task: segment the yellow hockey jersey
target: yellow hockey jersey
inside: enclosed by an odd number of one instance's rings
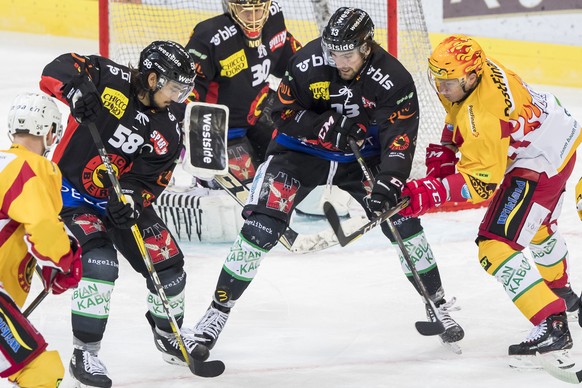
[[[42,264],[59,267],[59,260],[70,252],[70,242],[59,216],[62,207],[61,190],[61,174],[56,164],[20,145],[14,145],[8,150],[0,152],[0,280],[4,288],[12,297],[19,306],[23,305],[30,289],[30,285],[36,262],[35,258],[43,260]]]
[[[467,98],[459,103],[452,103],[440,96],[441,101],[447,113],[443,135],[444,144],[448,139],[461,150],[461,156],[456,168],[463,176],[468,192],[462,193],[463,197],[474,203],[480,202],[489,198],[506,173],[518,167],[547,173],[549,177],[556,175],[573,155],[582,138],[580,125],[560,104],[556,97],[548,93],[536,93],[514,73],[492,59],[488,59],[480,83]]]

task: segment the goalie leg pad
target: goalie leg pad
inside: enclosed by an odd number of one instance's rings
[[[117,253],[112,246],[95,248],[83,254],[83,276],[78,286],[74,291],[71,302],[73,334],[84,343],[101,341],[105,329],[110,309],[110,301],[115,282],[118,276],[119,267],[117,259]]]
[[[22,370],[43,352],[48,345],[42,336],[34,327],[31,322],[27,320],[10,296],[0,287],[0,377],[5,378]]]
[[[556,296],[543,280],[535,267],[531,265],[529,261],[521,251],[516,251],[507,244],[494,240],[481,240],[478,245],[480,262],[485,271],[496,278],[503,286],[508,296],[525,317],[534,325],[540,324],[548,315],[561,313],[565,311],[565,302],[560,298]]]

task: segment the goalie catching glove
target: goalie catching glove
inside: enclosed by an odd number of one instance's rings
[[[352,152],[349,143],[349,138],[353,138],[358,143],[366,139],[366,126],[336,112],[331,112],[321,115],[323,121],[320,125],[316,125],[318,140],[321,145],[326,148],[332,150],[339,150],[345,152]]]
[[[369,198],[365,197],[367,203],[367,207],[374,213],[381,213],[397,205],[401,197],[402,189],[404,185],[400,179],[392,176],[381,174],[376,178],[372,192]]]
[[[71,111],[71,115],[80,123],[86,121],[94,123],[102,107],[100,96],[94,84],[88,74],[83,73],[75,77],[63,87],[63,96],[67,101]]]
[[[59,261],[57,268],[50,265],[42,265],[47,263],[43,261],[38,261],[38,265],[42,268],[41,272],[45,291],[52,290],[53,295],[58,295],[71,288],[76,288],[81,279],[82,275],[82,269],[81,256],[82,250],[76,238],[69,236],[71,250]]]
[[[419,217],[434,207],[438,207],[447,200],[447,191],[440,179],[431,177],[426,177],[421,179],[409,181],[402,190],[402,195],[410,197],[410,204],[399,213],[404,216]]]
[[[425,162],[427,169],[427,176],[438,178],[444,178],[455,173],[455,166],[458,161],[456,154],[453,150],[446,146],[438,144],[429,144],[426,150],[426,157]]]

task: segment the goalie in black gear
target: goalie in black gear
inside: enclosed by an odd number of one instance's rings
[[[167,227],[151,206],[167,185],[182,149],[182,135],[180,127],[183,116],[183,102],[191,92],[195,77],[195,64],[180,44],[168,41],[156,41],[147,46],[141,53],[138,69],[127,67],[100,56],[93,55],[63,54],[44,67],[40,85],[42,90],[69,105],[75,120],[69,120],[65,135],[52,156],[63,174],[62,194],[64,205],[61,217],[81,243],[83,250],[83,277],[72,299],[72,322],[74,350],[69,370],[73,377],[86,386],[109,387],[113,384],[98,354],[109,316],[110,300],[118,274],[118,252],[143,276],[149,292],[147,298],[147,320],[151,324],[156,345],[170,362],[184,362],[169,323],[130,228],[134,223],[138,227],[172,307],[171,312],[181,326],[184,313],[184,289],[186,282],[183,254]],[[118,202],[88,127],[90,121],[96,125],[117,175],[126,201]],[[192,337],[184,336],[185,345],[194,358],[202,360],[209,356],[206,347],[195,344]]]
[[[276,97],[275,90],[289,60],[299,47],[299,43],[287,29],[281,8],[277,3],[269,0],[224,0],[225,13],[203,21],[195,26],[189,41],[185,47],[197,64],[198,76],[191,99],[195,101],[223,104],[229,108],[228,152],[230,172],[245,184],[252,181],[258,165],[262,162],[274,128],[270,113]],[[235,66],[241,61],[248,66]]]
[[[349,193],[366,209],[369,218],[377,211],[398,203],[402,186],[410,173],[418,128],[419,109],[414,82],[409,72],[374,41],[374,25],[368,14],[361,10],[352,8],[340,8],[333,14],[321,37],[309,43],[292,57],[278,92],[279,99],[272,112],[279,132],[270,144],[266,159],[254,179],[249,199],[243,211],[245,223],[224,263],[210,307],[194,329],[200,342],[212,349],[225,324],[231,309],[254,278],[263,258],[277,243],[279,237],[289,223],[292,211],[314,187],[328,183],[335,184]],[[464,335],[463,329],[450,317],[449,310],[454,300],[445,301],[438,268],[419,219],[397,215],[392,220],[405,241],[425,287],[437,307],[446,330],[441,336],[442,341],[450,344],[460,341]],[[366,162],[376,175],[374,190],[370,194],[360,167],[348,146],[349,137],[359,141]],[[388,226],[382,225],[383,233],[393,242]],[[410,270],[403,265],[405,273],[411,278]]]

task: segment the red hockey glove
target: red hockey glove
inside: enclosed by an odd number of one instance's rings
[[[81,256],[82,250],[77,240],[73,237],[69,236],[71,246],[71,250],[65,260],[70,262],[69,267],[67,272],[61,271],[57,268],[47,266],[43,267],[41,272],[44,282],[44,289],[47,291],[51,289],[54,295],[58,295],[71,288],[75,288],[81,280],[82,274],[82,269]]]
[[[346,152],[351,152],[351,149],[349,145],[349,138],[353,138],[357,142],[364,140],[366,137],[366,126],[336,112],[324,115],[324,120],[322,124],[317,126],[317,135],[320,144],[326,148],[331,149],[335,149]]]
[[[406,216],[418,217],[424,214],[433,207],[437,207],[446,202],[447,196],[446,189],[439,179],[431,177],[429,177],[411,181],[407,183],[402,191],[402,196],[410,196],[410,204],[400,212],[401,215]]]
[[[70,82],[63,86],[63,96],[69,104],[72,116],[80,123],[84,121],[94,122],[96,119],[102,107],[102,104],[100,96],[93,82],[87,74],[82,74],[72,79]]]
[[[455,166],[458,160],[454,151],[447,147],[439,144],[429,144],[426,150],[426,158],[425,162],[427,169],[427,176],[438,178],[443,178],[455,173]]]

